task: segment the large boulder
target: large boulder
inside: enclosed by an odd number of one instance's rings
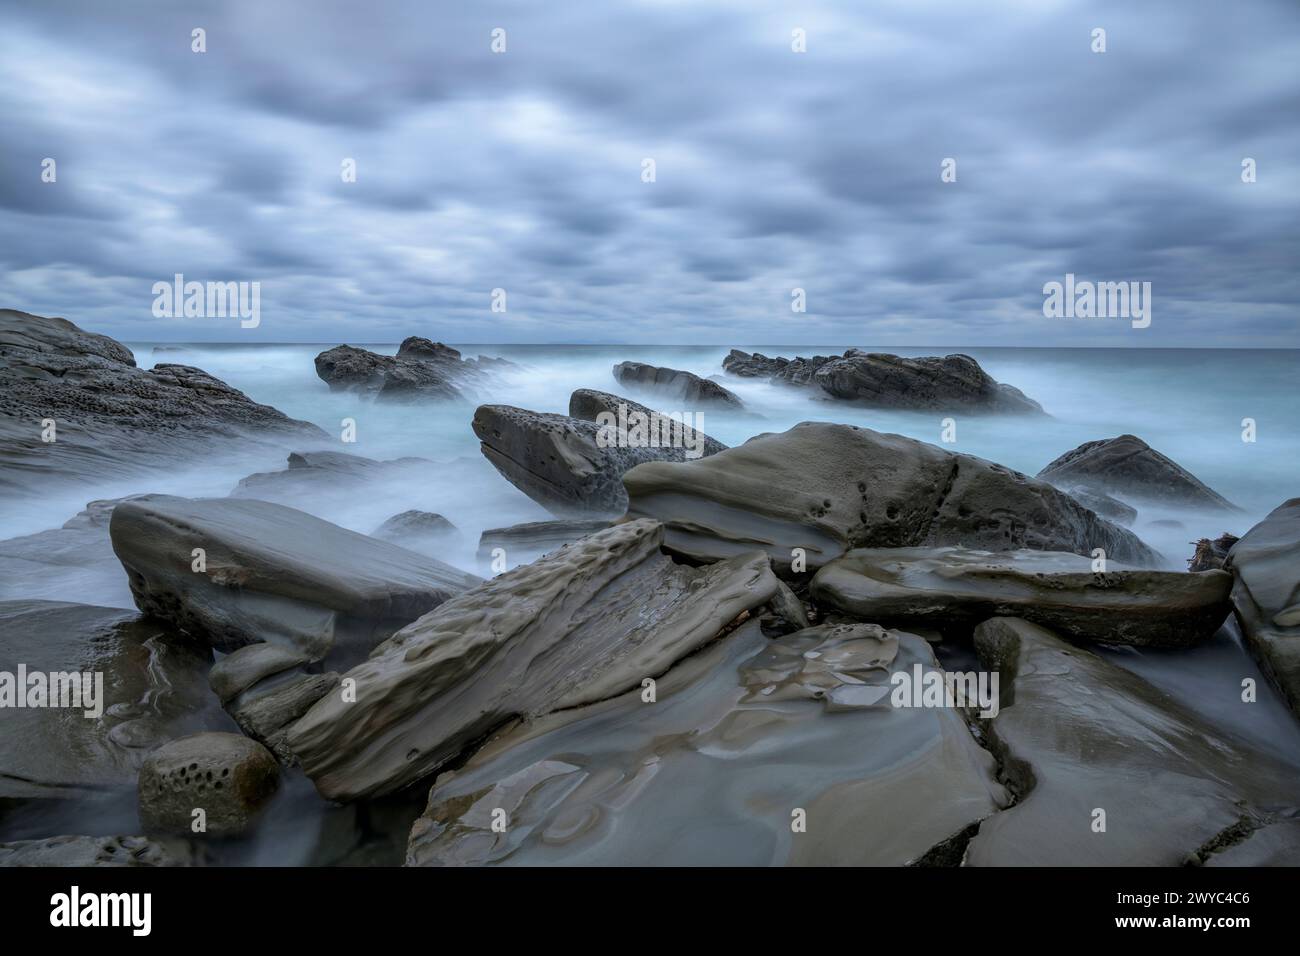
[[[830,397],[872,407],[964,412],[1011,413],[1043,413],[1042,407],[1012,386],[998,383],[982,369],[976,360],[963,354],[911,359],[889,354],[849,350],[844,356],[822,364],[813,375],[813,382]]]
[[[687,371],[629,361],[616,364],[613,369],[614,378],[623,386],[655,393],[665,398],[685,403],[689,406],[710,405],[739,410],[745,407],[740,398],[718,383]]]
[[[1080,488],[1093,493],[1113,494],[1134,500],[1211,510],[1236,511],[1236,507],[1175,462],[1132,435],[1122,435],[1116,438],[1087,442],[1060,456],[1041,470],[1037,477],[1063,488]]]
[[[481,584],[403,629],[343,678],[354,682],[355,701],[327,695],[289,730],[288,743],[323,796],[340,801],[394,791],[438,770],[488,732],[515,718],[527,719],[615,696],[665,672],[673,663],[708,642],[738,616],[771,600],[777,586],[766,555],[754,552],[701,570],[675,564],[661,553],[662,529],[655,522],[635,521],[609,528]]]
[[[652,700],[639,687],[614,699],[556,713],[493,738],[462,767],[439,777],[429,794],[428,807],[412,828],[407,865],[486,864],[545,865],[902,865],[959,860],[965,832],[1009,803],[991,755],[979,747],[957,709],[892,707],[891,674],[919,669],[932,678],[939,669],[928,643],[915,635],[864,625],[814,628],[768,641],[752,620],[657,678]]]
[[[557,516],[597,515],[616,516],[625,512],[628,498],[621,478],[631,468],[648,461],[685,461],[689,449],[682,447],[652,447],[628,440],[628,433],[581,419],[501,405],[480,405],[471,423],[484,456],[512,484]]]
[[[86,332],[66,320],[0,309],[0,494],[41,494],[60,482],[90,483],[174,468],[177,459],[200,452],[225,453],[239,446],[326,439],[315,425],[289,418],[276,409],[251,401],[247,396],[197,368],[163,363],[147,371],[137,368],[131,351],[111,338]],[[47,433],[46,421],[54,420],[54,433]]]
[[[631,421],[635,415],[642,415],[662,435],[665,429],[681,429],[683,445],[688,448],[699,448],[701,458],[725,450],[728,446],[698,431],[682,420],[672,418],[624,397],[593,389],[577,389],[571,394],[568,413],[570,417],[598,423],[604,420]],[[702,411],[694,414],[702,416]]]
[[[812,597],[860,620],[937,630],[942,633],[967,634],[981,621],[998,616],[1019,616],[1075,639],[1148,647],[1189,647],[1210,640],[1230,613],[1231,576],[1221,570],[1198,573],[1139,570],[1108,564],[1105,573],[1093,572],[1091,559],[1069,553],[1025,550],[995,553],[956,547],[853,550],[822,567],[811,582]]]
[[[126,571],[137,606],[147,614],[173,622],[177,628],[225,651],[260,641],[284,643],[320,660],[335,648],[343,662],[355,659],[400,628],[480,579],[431,558],[343,528],[291,508],[257,500],[184,498],[153,494],[118,504],[109,525],[113,548]]]
[[[138,783],[140,819],[147,833],[186,835],[197,832],[216,837],[238,836],[250,829],[280,785],[280,767],[270,753],[256,741],[231,733],[200,733],[173,741],[152,752],[141,767]],[[202,820],[205,829],[195,831],[196,820]]]
[[[205,675],[212,662],[211,650],[180,637],[161,622],[140,619],[135,611],[51,601],[0,601],[0,798],[65,798],[131,786],[147,752],[171,740],[200,730],[229,727],[228,720],[208,690]],[[103,695],[90,706],[60,706],[20,707],[8,695],[22,693],[26,704],[40,680],[48,689],[50,673],[87,675],[93,689],[96,675],[102,675]],[[22,687],[17,676],[20,664],[27,677]]]
[[[1297,770],[1221,731],[1197,712],[1194,699],[1185,702],[1162,693],[1142,678],[1021,618],[997,618],[979,626],[974,638],[982,667],[1000,673],[1001,710],[984,728],[987,746],[995,753],[1017,800],[1014,806],[983,821],[965,853],[966,865],[1021,866],[1173,866],[1210,860],[1277,816],[1294,817],[1298,808]]]
[[[1050,485],[980,458],[952,453],[912,439],[853,426],[808,422],[781,433],[763,434],[717,455],[687,464],[660,462],[641,465],[624,475],[631,516],[656,518],[666,525],[666,545],[672,552],[706,562],[758,547],[768,551],[780,569],[791,569],[793,548],[804,549],[807,570],[814,570],[851,548],[963,545],[997,551],[1026,548],[1088,554],[1101,547],[1112,560],[1143,566],[1156,565],[1160,557],[1128,531],[1111,524]]]
[[[1248,643],[1264,670],[1278,686],[1294,712],[1300,716],[1300,498],[1293,498],[1278,507],[1231,547],[1225,565],[1235,578],[1232,593],[1234,612]]]

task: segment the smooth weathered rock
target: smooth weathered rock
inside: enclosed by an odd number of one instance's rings
[[[961,353],[940,357],[904,358],[896,355],[849,350],[844,356],[821,365],[813,375],[813,383],[830,397],[871,407],[995,413],[1043,413],[1043,407],[1012,386],[998,383],[982,369],[976,360]]]
[[[700,448],[703,457],[725,450],[728,446],[698,431],[682,421],[675,421],[662,413],[618,395],[593,389],[577,389],[570,395],[569,412],[570,417],[597,423],[602,415],[612,416],[616,420],[622,420],[636,414],[643,415],[660,434],[670,433],[679,428],[684,448]],[[678,409],[678,413],[691,411]],[[694,412],[702,416],[704,412]]]
[[[289,730],[288,743],[323,796],[337,801],[390,792],[436,771],[481,736],[513,718],[530,718],[614,696],[663,673],[673,662],[708,642],[742,613],[765,603],[775,594],[776,582],[765,554],[750,554],[704,569],[676,565],[661,553],[662,529],[654,522],[636,521],[609,528],[481,584],[399,632],[344,677],[355,681],[356,701],[349,704],[337,696],[326,697]]]
[[[1229,552],[1239,539],[1236,535],[1225,532],[1216,539],[1202,538],[1195,542],[1195,550],[1192,558],[1188,560],[1188,570],[1193,572],[1224,569]]]
[[[974,637],[982,666],[1000,672],[1001,709],[985,727],[986,737],[1018,799],[1014,806],[985,820],[966,850],[965,865],[1022,866],[1175,866],[1184,864],[1238,826],[1270,820],[1274,813],[1293,816],[1298,802],[1297,770],[1223,733],[1197,714],[1195,700],[1177,701],[1134,674],[1035,625],[1017,618],[998,618],[980,625]],[[1105,831],[1095,830],[1099,810],[1104,811]]]
[[[456,593],[474,585],[478,578],[425,556],[334,525],[294,509],[262,501],[231,499],[194,499],[152,494],[117,505],[109,525],[114,549],[126,570],[137,606],[224,651],[261,641],[285,644],[319,660],[335,649],[346,663]],[[206,570],[195,571],[195,549],[202,549]]]
[[[508,560],[513,563],[523,563],[609,527],[611,522],[604,519],[559,519],[554,521],[529,522],[504,528],[488,529],[482,532],[476,556],[481,561],[490,561],[495,550],[499,548],[505,551]]]
[[[311,663],[311,657],[302,651],[282,645],[262,642],[246,645],[222,657],[212,668],[208,676],[209,686],[224,705],[252,686],[269,677]]]
[[[1060,456],[1040,471],[1037,477],[1063,487],[1081,488],[1094,493],[1117,494],[1130,499],[1212,510],[1238,511],[1235,506],[1176,463],[1134,435],[1122,435],[1116,438],[1087,442]]]
[[[450,374],[442,363],[426,362],[416,358],[402,358],[382,355],[343,344],[321,353],[315,359],[316,374],[335,391],[354,391],[364,396],[389,400],[433,399],[455,399],[461,397],[461,392],[451,380]]]
[[[188,865],[189,861],[184,855],[179,855],[160,843],[143,836],[97,836],[61,835],[47,838],[0,843],[0,867],[160,867]]]
[[[1234,612],[1248,643],[1265,673],[1276,683],[1294,712],[1300,716],[1300,498],[1293,498],[1278,507],[1231,547],[1225,566],[1234,578],[1232,594]]]
[[[211,650],[183,639],[160,622],[141,619],[135,611],[38,600],[0,601],[0,669],[16,681],[20,664],[29,675],[69,672],[103,676],[103,699],[97,702],[100,716],[85,717],[86,707],[15,707],[13,700],[0,707],[0,797],[33,798],[80,796],[91,792],[131,786],[145,754],[163,743],[199,730],[230,726],[209,690],[204,676],[211,665]]]
[[[417,510],[408,510],[391,516],[372,532],[372,536],[399,544],[427,544],[445,540],[458,534],[458,530],[452,522],[440,514]]]
[[[688,448],[623,446],[618,438],[627,434],[614,429],[603,432],[597,423],[560,415],[541,413],[504,405],[482,405],[476,410],[472,424],[484,456],[510,483],[557,516],[593,515],[620,516],[627,506],[627,494],[621,478],[631,468],[648,461],[685,461]]]
[[[622,385],[653,392],[668,398],[694,405],[713,405],[733,409],[742,409],[744,405],[740,398],[718,383],[687,371],[629,361],[616,364],[613,369],[614,378]]]
[[[200,452],[221,454],[240,446],[324,439],[326,434],[314,425],[291,419],[273,408],[253,402],[242,393],[197,368],[162,363],[147,371],[137,368],[131,351],[109,337],[86,332],[66,320],[0,309],[0,495],[40,494],[61,483],[90,483],[174,468],[177,460]],[[47,420],[54,421],[54,441],[43,440]]]
[[[1094,573],[1091,559],[1068,553],[1025,550],[996,553],[954,547],[852,550],[820,569],[811,584],[813,598],[862,620],[906,627],[922,627],[957,635],[968,634],[979,621],[998,616],[1019,616],[1075,639],[1145,647],[1189,647],[1208,641],[1230,614],[1231,576],[1221,571],[1197,573],[1137,570],[1109,563],[1105,573]]]
[[[1081,504],[1104,518],[1126,527],[1131,527],[1137,517],[1137,510],[1121,501],[1105,494],[1080,487],[1062,487],[1064,491]]]
[[[280,766],[262,744],[234,733],[201,733],[176,740],[152,752],[141,767],[138,784],[140,819],[147,833],[191,835],[195,810],[202,808],[208,837],[238,836],[249,830],[280,785]]]
[[[980,458],[954,454],[912,439],[853,426],[807,422],[782,433],[761,435],[717,455],[687,464],[657,462],[638,466],[624,476],[630,516],[656,518],[666,525],[666,547],[695,560],[709,561],[754,548],[766,549],[782,572],[793,567],[792,549],[803,549],[806,568],[812,571],[849,549],[861,547],[907,547],[963,544],[997,551],[1027,548],[1088,554],[1101,547],[1112,560],[1147,566],[1159,563],[1159,556],[1128,531],[1111,524],[1050,485]]]
[[[307,668],[310,662],[305,655],[279,645],[260,643],[245,646],[222,658],[209,673],[209,684],[244,734],[265,745],[282,763],[291,764],[297,761],[283,745],[283,731],[322,697],[339,685],[338,673],[311,673]]]
[[[524,865],[901,865],[918,862],[1009,802],[989,754],[977,746],[960,714],[953,709],[895,709],[889,704],[890,671],[936,670],[934,654],[920,637],[868,627],[817,628],[768,641],[751,622],[679,663],[657,680],[652,704],[637,689],[611,700],[546,716],[493,737],[464,767],[440,776],[429,794],[428,807],[412,828],[407,865],[485,864]],[[491,829],[498,807],[509,815],[505,833]],[[806,832],[791,832],[796,809],[806,814]]]

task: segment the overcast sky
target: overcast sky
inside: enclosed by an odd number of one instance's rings
[[[105,2],[44,0],[0,10],[0,306],[60,316],[127,340],[383,342],[414,334],[460,343],[529,342],[930,345],[1300,346],[1300,4],[1292,0],[1121,2],[858,0],[843,3],[572,0],[561,2]],[[261,326],[242,330],[234,319],[155,319],[151,286],[180,272],[189,280],[261,282]],[[1069,274],[1096,281],[1151,281],[1153,322],[1044,318],[1042,284]],[[205,28],[207,53],[191,52],[192,28]],[[505,288],[507,312],[490,312],[492,289]],[[790,311],[794,287],[806,289],[807,313]],[[941,161],[956,159],[957,182],[941,182]],[[1242,183],[1243,158],[1257,161],[1257,183]],[[40,181],[44,158],[56,159],[57,182]],[[806,30],[806,54],[791,51],[793,29]],[[342,182],[343,159],[356,159],[357,182]],[[1106,29],[1106,53],[1092,52],[1095,27]],[[491,52],[496,27],[505,29],[506,53]],[[643,159],[655,160],[656,182],[642,182]]]

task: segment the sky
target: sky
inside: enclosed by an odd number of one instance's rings
[[[907,346],[1300,347],[1300,4],[1292,0],[1066,2],[1062,0],[785,2],[762,0],[567,0],[561,3],[233,0],[229,2],[0,2],[0,307],[58,316],[128,341],[391,342],[412,334],[458,343],[745,344]],[[1045,317],[1043,286],[1069,274],[1088,282],[1151,282],[1151,325],[1136,329],[1127,318]],[[153,285],[180,273],[187,281],[259,283],[260,323],[247,329],[231,317],[155,317]],[[203,29],[206,52],[194,52],[193,29]],[[1244,159],[1254,159],[1255,182],[1243,182]],[[940,174],[955,159],[955,182]]]

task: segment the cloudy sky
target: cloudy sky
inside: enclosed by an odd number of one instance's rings
[[[386,342],[414,333],[459,343],[532,342],[903,345],[1300,346],[1300,4],[1293,0],[1069,2],[666,0],[567,0],[563,3],[354,0],[108,3],[44,1],[0,7],[0,306],[60,316],[128,340]],[[190,280],[260,282],[262,325],[242,330],[235,320],[154,318],[152,284],[178,273]],[[1152,282],[1153,322],[1044,318],[1042,285],[1069,273],[1088,280]],[[193,28],[206,29],[207,53],[191,52]],[[793,288],[806,289],[807,313],[791,312]],[[507,312],[490,311],[492,289],[505,288]],[[56,159],[57,182],[40,181],[44,158]],[[943,159],[956,159],[957,182],[941,182]],[[1243,158],[1256,160],[1257,182],[1242,183]],[[356,160],[357,182],[342,182],[343,159]],[[806,30],[806,54],[791,50],[794,29]],[[491,51],[493,29],[505,29],[506,52]],[[1096,27],[1106,29],[1106,53],[1091,50]],[[655,160],[655,182],[643,182],[644,159]]]

